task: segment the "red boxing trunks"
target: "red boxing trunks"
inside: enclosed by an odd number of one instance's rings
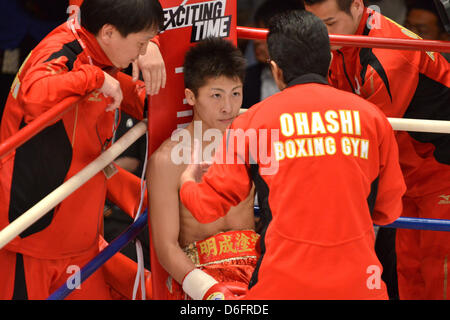
[[[183,249],[197,267],[215,278],[217,281],[225,283],[230,282],[248,285],[257,262],[259,255],[256,249],[256,244],[260,236],[256,232],[248,230],[242,231],[231,231],[220,233],[203,240],[195,242]],[[185,300],[190,299],[184,292],[181,285],[170,276],[166,280],[167,296],[167,300]]]

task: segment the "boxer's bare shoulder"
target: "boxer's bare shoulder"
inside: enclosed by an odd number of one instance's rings
[[[255,226],[254,221],[254,189],[246,199],[235,207],[231,208],[228,214],[224,217],[212,223],[206,224],[199,223],[185,207],[181,203],[178,196],[179,190],[179,179],[187,164],[182,161],[180,162],[178,157],[186,158],[179,152],[185,152],[189,154],[190,159],[190,148],[186,141],[176,139],[182,131],[180,130],[172,134],[172,137],[163,142],[159,148],[154,153],[151,158],[150,164],[149,181],[151,186],[153,177],[158,177],[158,185],[164,188],[163,196],[168,200],[177,201],[179,213],[179,242],[181,247],[185,246],[195,241],[202,240],[220,232],[235,230],[253,230]]]

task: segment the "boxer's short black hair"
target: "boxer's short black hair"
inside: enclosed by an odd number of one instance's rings
[[[215,78],[222,76],[233,79],[239,79],[244,82],[246,66],[246,61],[241,52],[233,43],[228,40],[220,38],[211,37],[204,40],[188,50],[185,56],[184,65],[184,77],[185,87],[189,89],[197,96],[199,87],[204,86],[208,79]]]
[[[96,35],[105,24],[113,25],[120,33],[124,38],[130,34],[144,31],[153,28],[157,28],[158,32],[163,30],[164,19],[163,10],[158,0],[84,0],[80,8],[81,20],[81,25],[90,32]]]

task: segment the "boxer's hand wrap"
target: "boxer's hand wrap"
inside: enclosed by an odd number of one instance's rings
[[[203,271],[199,269],[194,269],[186,275],[182,283],[182,287],[185,293],[189,295],[192,299],[197,300],[222,300],[235,298],[234,297],[233,293],[224,285],[218,282],[212,277]]]

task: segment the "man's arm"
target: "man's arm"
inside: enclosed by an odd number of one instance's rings
[[[180,231],[179,200],[178,194],[181,172],[180,167],[172,163],[171,156],[171,148],[165,146],[164,148],[156,151],[150,160],[148,179],[150,187],[150,206],[151,210],[150,214],[152,238],[159,262],[176,281],[181,284],[185,293],[195,300],[209,300],[236,299],[237,296],[242,296],[246,290],[240,286],[231,286],[219,282],[207,273],[200,269],[196,268],[194,264],[182,250],[179,245],[178,239]]]
[[[180,230],[180,213],[178,193],[179,177],[179,173],[180,169],[171,161],[170,156],[169,148],[164,148],[155,152],[150,159],[148,175],[147,180],[149,184],[150,214],[151,229],[154,246],[158,259],[163,268],[179,283],[181,284],[186,274],[195,269],[195,266],[181,248],[178,241]]]
[[[388,67],[380,66],[374,68],[370,65],[367,66],[367,70],[365,74],[364,82],[360,90],[362,97],[380,108],[387,117],[391,117],[402,118],[404,115],[414,95],[418,80],[418,75],[411,71],[411,66],[404,61],[402,55],[397,62],[397,66]]]
[[[194,157],[182,174],[180,180],[180,199],[185,206],[200,223],[210,223],[226,215],[232,206],[235,206],[247,198],[252,188],[252,182],[249,176],[247,165],[242,163],[242,159],[246,159],[241,155],[246,153],[246,150],[235,150],[238,148],[228,148],[227,138],[233,143],[234,139],[233,135],[228,136],[224,135],[221,145],[215,155],[215,161],[209,168],[207,172],[203,175],[204,167]],[[198,149],[198,143],[194,142],[194,148]],[[197,154],[197,149],[193,154]],[[231,161],[235,163],[226,163]]]
[[[364,85],[361,89],[361,96],[379,107],[387,117],[439,120],[445,120],[450,119],[450,110],[448,106],[450,96],[449,81],[445,84],[432,79],[425,75],[419,75],[418,67],[411,64],[409,60],[418,59],[413,53],[408,52],[389,56],[379,56],[381,63],[385,63],[386,67],[373,68],[369,65],[367,69]],[[410,132],[409,136],[420,143],[431,143],[435,148],[433,155],[437,162],[450,165],[450,157],[447,151],[450,147],[450,140],[447,134],[433,134],[417,132]],[[426,53],[422,53],[423,59],[428,60],[428,64],[438,64],[441,58],[437,56],[434,62]],[[442,64],[440,68],[443,74],[448,68],[448,64]],[[401,156],[403,162],[406,158]]]
[[[138,120],[142,120],[144,115],[144,108],[146,96],[145,86],[143,82],[139,80],[134,82],[131,76],[119,71],[116,76],[117,79],[120,84],[120,87],[123,93],[123,100],[121,105],[121,109],[126,113],[134,118]]]
[[[402,213],[402,197],[406,190],[406,187],[400,167],[398,157],[398,146],[390,125],[385,118],[381,127],[384,132],[383,139],[379,147],[380,163],[380,174],[379,172],[377,191],[375,203],[372,214],[372,218],[375,224],[384,225],[394,222]]]
[[[102,88],[106,77],[105,73],[97,67],[89,65],[84,65],[77,69],[69,71],[66,65],[68,59],[64,56],[48,61],[44,58],[42,62],[37,62],[28,70],[26,74],[18,74],[18,79],[12,90],[19,90],[19,94],[17,98],[24,107],[26,112],[26,122],[30,122],[44,112],[65,99],[74,96],[84,96],[93,91]]]
[[[114,203],[132,218],[136,218],[135,217],[139,208],[141,191],[141,181],[138,177],[117,165],[116,164],[117,173],[107,180],[107,199]],[[142,212],[147,207],[147,195],[144,195]]]
[[[117,73],[117,78],[121,85],[124,96],[122,107],[124,111],[140,121],[143,117],[143,111],[147,95],[154,95],[159,93],[160,89],[165,87],[166,81],[166,73],[164,61],[160,52],[158,35],[149,42],[146,54],[142,56],[139,56],[138,60],[132,64],[132,76],[129,76],[122,72]],[[139,81],[139,73],[142,71],[143,81]]]
[[[146,91],[148,95],[153,95],[158,94],[161,88],[165,88],[166,82],[166,73],[165,64],[159,48],[159,40],[157,36],[151,40],[148,45],[146,54],[138,57],[138,61],[133,63],[133,70],[132,72],[134,81],[137,81],[139,77],[139,71],[141,71],[144,80]]]

